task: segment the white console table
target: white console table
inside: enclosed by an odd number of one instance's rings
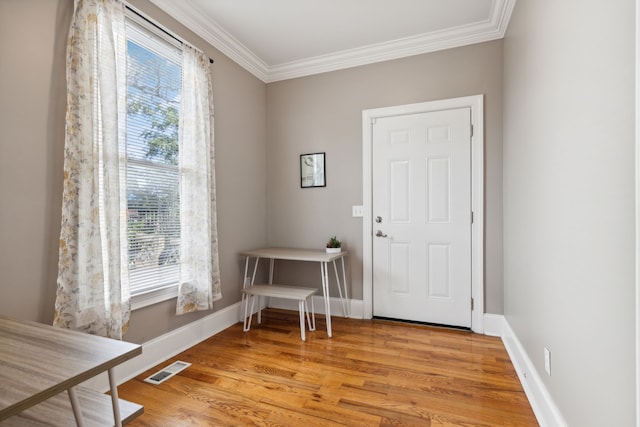
[[[299,306],[301,322],[301,336],[304,341],[304,326],[303,301],[313,296],[309,292],[309,288],[295,286],[273,286],[274,262],[278,260],[317,262],[320,267],[327,331],[328,336],[332,337],[329,286],[329,263],[333,264],[336,280],[343,311],[345,317],[349,317],[347,286],[344,258],[349,254],[345,251],[338,253],[327,253],[321,250],[316,250],[285,248],[263,248],[241,252],[241,255],[246,257],[243,289],[243,302],[248,303],[244,299],[250,295],[256,295],[280,298],[295,299],[299,301]],[[258,265],[261,258],[269,259],[269,284],[256,285],[255,281]],[[250,258],[255,258],[251,279],[248,284],[245,278],[249,277]],[[341,260],[342,274],[342,281],[338,273],[337,260]],[[258,309],[258,322],[261,322],[259,304]],[[311,322],[308,317],[310,330],[312,330]],[[246,320],[245,316],[245,330],[248,330]],[[273,285],[271,289],[267,285]],[[315,320],[313,325],[315,329]]]

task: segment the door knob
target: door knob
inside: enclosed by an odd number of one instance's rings
[[[384,234],[381,230],[377,230],[375,234],[376,237],[385,237],[386,239],[387,235],[388,234]]]
[[[382,222],[382,218],[381,216],[377,216],[375,219],[376,224],[377,223],[381,223]]]

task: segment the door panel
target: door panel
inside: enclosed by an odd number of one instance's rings
[[[407,242],[395,241],[390,243],[390,277],[396,278],[391,283],[393,293],[401,295],[410,295],[410,290],[409,278],[410,276],[410,266],[409,262],[410,256],[410,246]]]
[[[450,175],[450,158],[427,158],[427,190],[426,199],[427,223],[450,223],[450,202],[451,198]]]
[[[427,255],[427,263],[426,261],[428,275],[427,279],[428,295],[429,298],[451,298],[451,293],[450,271],[451,263],[451,259],[450,255],[451,245],[447,244],[428,244]]]
[[[405,160],[400,161],[390,161],[390,180],[389,185],[391,209],[391,220],[396,223],[406,223],[410,222],[410,185],[409,181],[410,175],[409,167],[410,163]]]
[[[381,217],[381,222],[374,222],[373,253],[373,315],[379,316],[469,327],[471,323],[471,189],[470,108],[456,109],[377,119],[373,127],[373,192],[372,197],[373,217]]]

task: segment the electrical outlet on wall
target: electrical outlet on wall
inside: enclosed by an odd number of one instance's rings
[[[551,375],[550,358],[550,352],[548,348],[544,347],[544,354],[545,370],[549,376]]]

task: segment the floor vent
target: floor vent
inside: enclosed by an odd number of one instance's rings
[[[191,363],[184,362],[180,361],[177,361],[148,377],[144,381],[152,384],[157,385],[165,381],[173,376],[177,374],[191,365]]]

